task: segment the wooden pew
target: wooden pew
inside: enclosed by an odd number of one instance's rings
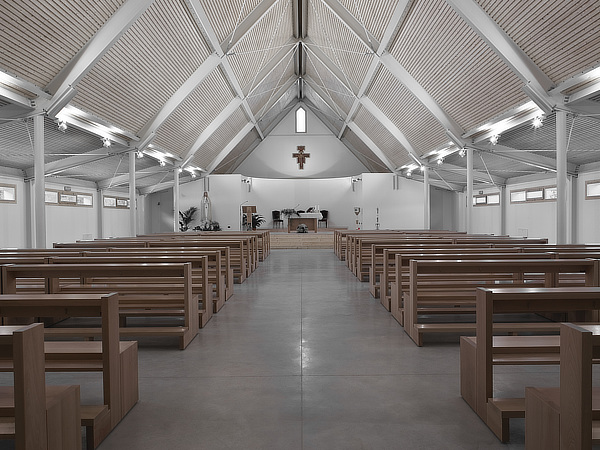
[[[0,439],[14,439],[16,449],[31,450],[81,450],[80,403],[80,386],[45,386],[43,324],[33,324],[25,326],[0,326],[0,360],[10,362],[14,376],[14,386],[0,386]]]
[[[120,293],[119,306],[121,317],[143,316],[152,317],[180,317],[183,321],[183,326],[154,326],[122,327],[120,331],[122,336],[173,336],[179,338],[180,349],[185,349],[198,333],[199,327],[198,296],[192,293],[193,277],[191,263],[146,263],[132,264],[85,264],[6,265],[2,267],[3,287],[5,293],[9,294],[17,292],[17,280],[35,277],[42,277],[46,279],[47,293],[97,293],[116,292]],[[139,277],[145,281],[136,284],[118,283],[119,278]],[[85,280],[91,278],[105,278],[107,283],[85,284]]]
[[[423,304],[431,308],[430,313],[436,313],[433,307],[450,308],[465,308],[465,312],[471,312],[475,305],[476,289],[478,285],[482,285],[479,275],[488,274],[492,279],[504,280],[499,275],[513,275],[513,285],[525,286],[531,283],[539,282],[542,273],[544,287],[560,287],[560,274],[580,274],[581,286],[598,286],[598,260],[586,259],[517,259],[495,260],[487,260],[410,260],[410,271],[409,292],[403,296],[404,304],[404,325],[405,331],[419,347],[423,344],[422,337],[424,333],[453,332],[464,332],[465,324],[441,323],[420,323],[419,318],[419,309]],[[435,276],[441,276],[441,284],[435,280]],[[447,283],[448,275],[452,276],[451,282]]]
[[[525,441],[527,450],[550,450],[571,449],[592,450],[592,444],[600,444],[600,388],[592,388],[592,364],[597,363],[600,356],[600,325],[577,325],[563,322],[560,329],[560,388],[546,388],[526,387],[525,394],[526,433]]]
[[[42,317],[49,317],[62,314],[71,317],[100,317],[100,327],[93,329],[93,333],[101,337],[103,341],[48,341],[44,343],[45,361],[45,370],[49,372],[77,372],[100,371],[103,375],[103,405],[81,405],[81,425],[86,427],[86,439],[88,448],[96,448],[108,434],[136,404],[139,398],[138,389],[138,357],[136,341],[119,341],[118,306],[118,294],[32,294],[0,295],[0,316],[6,318],[17,318],[35,315],[37,320]],[[54,328],[44,328],[46,336],[86,337],[90,335],[89,329],[73,328],[64,329]],[[11,370],[11,365],[1,361],[0,370],[4,371]]]
[[[159,256],[149,255],[123,254],[87,252],[82,257],[52,257],[47,261],[51,264],[122,264],[120,265],[151,263],[190,263],[192,268],[192,293],[198,296],[199,302],[198,310],[199,316],[199,327],[203,328],[212,316],[214,308],[214,302],[211,289],[209,289],[208,276],[208,260],[206,256],[192,255],[181,255],[175,256],[171,255]],[[111,290],[113,281],[117,284],[115,290],[121,289],[124,283],[131,283],[135,285],[144,283],[145,279],[136,277],[130,279],[119,277],[118,279],[96,278],[85,279],[85,284],[104,284]]]
[[[558,335],[539,336],[552,330],[538,330],[538,335],[528,336],[493,336],[498,332],[497,325],[493,320],[494,314],[533,313],[568,313],[597,310],[600,306],[600,287],[553,287],[549,288],[477,288],[476,337],[461,337],[460,348],[460,377],[461,395],[474,410],[498,437],[501,441],[506,442],[509,437],[509,418],[525,417],[525,398],[494,398],[493,369],[495,365],[539,365],[558,364],[560,360],[559,348],[560,340]],[[554,324],[557,331],[558,325]]]

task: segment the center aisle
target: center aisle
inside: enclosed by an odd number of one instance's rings
[[[242,285],[235,285],[234,295],[185,351],[174,350],[172,346],[139,345],[140,402],[102,444],[99,449],[216,449],[489,449],[524,448],[522,436],[515,436],[516,445],[502,445],[461,398],[459,392],[459,348],[456,340],[417,348],[391,316],[369,293],[367,283],[360,283],[330,250],[273,250],[271,254]]]

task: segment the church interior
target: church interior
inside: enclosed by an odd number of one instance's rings
[[[593,368],[600,302],[600,4],[592,0],[151,0],[7,0],[0,5],[0,373],[0,449],[196,449],[590,448],[599,443],[594,383],[600,378]],[[569,421],[564,408],[579,409]]]

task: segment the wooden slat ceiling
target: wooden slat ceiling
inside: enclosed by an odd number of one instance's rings
[[[136,133],[159,111],[162,106],[210,54],[210,50],[204,41],[196,24],[190,16],[183,3],[170,0],[156,0],[140,18],[96,65],[78,85],[79,94],[75,97],[75,104],[100,117],[118,124],[125,129]]]
[[[225,107],[233,100],[234,96],[221,71],[215,69],[195,90],[159,128],[154,142],[162,148],[171,150],[175,155],[182,156],[190,148],[203,130],[207,128]]]
[[[362,43],[343,23],[331,10],[324,5],[323,0],[308,0],[308,34],[313,42],[326,54],[333,63],[339,67],[344,75],[344,82],[348,87],[352,83],[356,86],[360,86],[364,78],[373,57],[370,53],[372,49],[365,47]]]
[[[522,82],[467,24],[442,0],[416,2],[404,25],[389,51],[408,71],[436,100],[448,114],[456,120],[463,129],[467,130],[481,123],[483,118],[491,118],[525,101],[526,97],[521,88]]]
[[[477,0],[483,9],[550,78],[557,83],[585,70],[598,65],[600,58],[600,2],[594,0],[574,1],[552,0],[521,0],[517,2],[500,2],[493,0]]]
[[[195,154],[193,160],[193,164],[203,168],[207,168],[210,164],[248,122],[248,120],[241,108],[238,108],[217,131],[213,133],[207,142],[203,144]]]
[[[432,114],[415,98],[413,94],[394,77],[386,68],[381,68],[369,92],[368,96],[402,132],[420,155],[449,141],[445,131]],[[396,95],[389,95],[392,91]]]
[[[354,121],[363,131],[368,130],[368,134],[371,139],[397,168],[412,161],[407,151],[390,132],[364,107],[360,107]]]
[[[0,20],[0,67],[42,88],[46,86],[106,22],[125,0],[106,0],[102,1],[92,0],[20,0],[16,1],[4,0],[1,7]]]
[[[147,9],[73,86],[78,92],[69,104],[81,110],[85,120],[61,133],[49,117],[45,123],[47,163],[65,162],[72,155],[101,149],[101,132],[108,129],[121,144],[115,146],[115,152],[136,146],[136,139],[166,103],[215,52],[205,28],[212,29],[226,54],[219,57],[230,62],[214,69],[155,130],[154,146],[180,158],[196,150],[191,163],[206,169],[225,148],[233,148],[233,153],[221,161],[218,170],[226,172],[237,166],[245,145],[254,145],[257,136],[266,136],[299,101],[297,82],[281,94],[279,87],[301,76],[306,105],[374,171],[389,171],[348,126],[358,126],[397,168],[415,162],[398,140],[382,123],[393,123],[419,155],[430,155],[450,142],[445,128],[454,123],[468,135],[477,138],[486,165],[474,162],[479,171],[488,170],[504,179],[542,170],[495,153],[493,146],[480,140],[509,113],[513,120],[511,128],[499,130],[501,147],[516,155],[524,151],[553,160],[555,143],[554,114],[547,116],[541,129],[534,130],[529,123],[521,123],[528,112],[516,110],[529,100],[522,88],[525,82],[444,0],[304,0],[307,36],[302,47],[305,58],[300,65],[295,50],[276,62],[283,48],[295,46],[293,0],[154,0]],[[85,51],[126,0],[0,0],[0,166],[32,171],[33,155],[31,148],[32,123],[27,106],[27,99],[43,104],[52,93],[44,90],[70,62],[86,57]],[[600,161],[600,94],[593,92],[600,76],[587,73],[600,66],[600,2],[593,0],[566,1],[562,0],[473,0],[472,8],[481,7],[514,44],[555,83],[566,81],[560,91],[569,95],[590,92],[574,121],[569,115],[569,162],[577,165]],[[125,167],[116,156],[61,172],[93,181],[105,180]],[[395,31],[376,71],[368,71],[378,57],[365,38],[365,29],[377,40],[382,40],[393,16]],[[401,70],[386,62],[391,55],[426,93],[425,97],[410,90]],[[243,93],[242,106],[226,119],[220,114],[235,98],[239,86]],[[230,141],[254,119],[258,125],[236,144]],[[360,91],[379,111],[370,112],[355,97]],[[445,159],[460,168],[465,166],[464,159],[452,154]],[[205,10],[209,24],[194,15],[198,4]],[[202,134],[208,137],[198,150],[191,148]],[[164,181],[159,173],[143,183]],[[250,26],[244,20],[250,16],[261,18]],[[399,17],[394,14],[401,3],[407,7]],[[96,121],[118,128],[88,126]],[[354,30],[343,18],[353,16]],[[449,177],[458,183],[462,175],[454,173]],[[274,67],[269,73],[259,75],[265,67]],[[224,42],[237,30],[235,41]],[[139,167],[156,163],[150,158]]]
[[[250,32],[246,35],[242,41],[230,50],[234,53],[229,59],[234,72],[242,88],[246,89],[249,84],[252,89],[260,80],[255,80],[255,74],[261,70],[290,38],[293,33],[291,0],[279,0],[276,4]]]

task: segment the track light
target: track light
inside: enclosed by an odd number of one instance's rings
[[[461,148],[459,151],[459,155],[462,159],[466,154],[466,150],[465,148]]]
[[[105,147],[106,148],[111,146],[111,142],[109,138],[104,138],[102,139],[103,147]]]
[[[437,163],[438,165],[442,165],[444,162],[444,158],[439,158],[437,161]]]
[[[144,157],[144,155],[143,151],[139,150],[136,153],[137,158],[140,159]]]
[[[492,145],[496,145],[498,142],[500,135],[496,134],[490,137],[490,142]]]
[[[58,120],[58,130],[62,132],[64,132],[66,131],[68,127],[66,121],[62,120]]]
[[[537,116],[533,119],[532,124],[533,128],[536,129],[540,128],[543,124],[543,116]]]
[[[159,164],[161,167],[165,167],[166,164],[164,160],[160,160],[159,163]]]

